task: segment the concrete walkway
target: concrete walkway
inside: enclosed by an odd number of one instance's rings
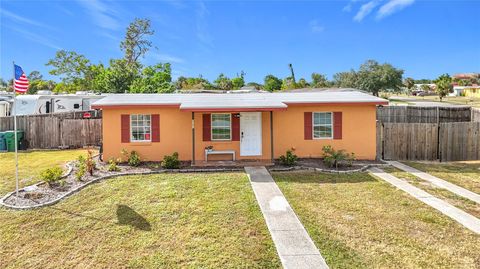
[[[304,268],[328,268],[328,266],[289,204],[265,167],[261,166],[257,167],[244,167],[249,178],[258,203],[265,219],[284,269],[295,268],[301,269]]]
[[[436,209],[443,213],[445,215],[451,218],[470,230],[480,235],[480,219],[477,218],[455,207],[441,199],[437,198],[422,190],[412,185],[406,181],[389,174],[378,168],[370,168],[369,171],[374,175],[381,179],[406,192],[415,198]]]
[[[441,179],[434,176],[411,167],[399,162],[395,161],[389,161],[389,163],[395,167],[411,174],[417,177],[427,181],[440,188],[446,189],[447,190],[458,195],[471,200],[480,205],[480,195],[466,189],[458,186],[447,181]]]

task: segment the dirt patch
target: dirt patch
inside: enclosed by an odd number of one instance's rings
[[[385,162],[372,160],[373,161],[358,160],[360,161],[353,161],[351,166],[342,166],[338,167],[338,169],[326,166],[322,158],[300,158],[297,162],[295,167],[302,168],[312,168],[324,170],[345,171],[352,171],[360,169],[368,165],[382,165],[386,163]],[[289,168],[285,166],[278,162],[276,162],[273,168]]]

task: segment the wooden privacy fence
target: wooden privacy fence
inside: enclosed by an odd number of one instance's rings
[[[480,108],[472,108],[471,111],[471,121],[476,122],[480,122]]]
[[[447,161],[476,160],[480,159],[480,122],[466,122],[434,123],[385,123],[377,122],[377,156],[387,160],[432,160]]]
[[[95,111],[89,111],[91,118],[83,118],[85,112],[54,113],[54,114],[17,116],[17,130],[24,130],[28,148],[37,149],[70,148],[99,145],[101,143],[102,129],[102,125],[101,112]],[[13,117],[0,117],[0,131],[14,130],[14,124]]]
[[[470,107],[465,107],[461,106],[457,107],[432,107],[410,106],[385,106],[377,108],[377,120],[386,123],[394,122],[399,123],[430,123],[453,122],[469,122],[472,118],[472,112]],[[480,115],[477,114],[479,118],[480,121]]]

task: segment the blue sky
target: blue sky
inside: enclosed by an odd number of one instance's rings
[[[147,54],[144,63],[170,62],[173,67],[173,75],[196,76],[200,74],[213,81],[221,71],[231,77],[244,70],[248,81],[263,81],[264,76],[270,73],[280,77],[289,76],[288,63],[293,63],[297,78],[304,77],[309,80],[312,72],[324,73],[331,78],[334,73],[356,68],[367,59],[375,59],[381,62],[387,62],[405,70],[405,75],[417,78],[434,78],[443,73],[480,72],[480,21],[478,17],[480,1],[359,0],[339,1],[186,1],[179,0],[161,1],[86,1],[25,1],[1,0],[0,5],[0,76],[10,79],[12,71],[11,63],[14,59],[28,73],[33,70],[41,71],[45,77],[50,78],[45,63],[60,49],[73,50],[83,54],[93,62],[108,63],[108,59],[122,57],[119,45],[128,24],[137,16],[151,19],[155,35],[151,38],[156,48]]]

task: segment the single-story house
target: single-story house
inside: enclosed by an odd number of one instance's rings
[[[93,109],[101,109],[103,114],[103,156],[105,160],[122,157],[121,150],[136,151],[144,161],[160,161],[166,156],[178,151],[180,159],[200,163],[210,160],[219,159],[270,161],[284,154],[293,147],[297,156],[305,158],[322,156],[322,147],[325,145],[355,153],[357,159],[376,159],[376,106],[389,104],[386,100],[356,90],[344,90],[340,91],[329,91],[262,93],[176,94],[124,94],[110,95],[92,104]]]

